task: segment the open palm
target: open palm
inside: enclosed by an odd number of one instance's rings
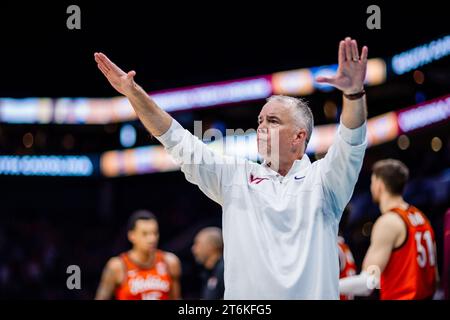
[[[337,72],[334,77],[317,77],[316,81],[320,83],[326,83],[331,85],[342,91],[346,94],[353,94],[362,91],[366,74],[367,64],[368,48],[364,46],[361,52],[361,58],[359,55],[356,39],[355,41],[348,37],[346,39],[340,42],[339,48],[338,59],[339,63]]]
[[[94,57],[98,67],[113,87],[115,89],[120,93],[126,96],[128,96],[136,86],[136,84],[134,81],[135,71],[131,71],[126,73],[111,61],[107,56],[102,53],[95,53]]]

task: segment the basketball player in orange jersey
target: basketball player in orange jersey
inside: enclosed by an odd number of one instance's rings
[[[339,277],[340,279],[351,276],[356,275],[356,265],[351,251],[349,247],[345,242],[344,238],[342,236],[338,236],[338,248],[339,260],[340,272]],[[353,295],[344,295],[340,294],[340,300],[353,300]]]
[[[132,249],[118,256],[111,258],[107,263],[104,269],[99,287],[95,298],[98,300],[106,300],[114,297],[118,300],[156,300],[179,299],[181,298],[179,281],[181,273],[181,265],[179,260],[174,254],[162,251],[157,249],[159,237],[159,231],[157,219],[153,214],[147,211],[142,210],[136,212],[129,217],[128,228],[128,238],[132,245]]]
[[[379,205],[381,215],[373,226],[371,237],[371,243],[364,260],[361,275],[340,279],[339,288],[341,294],[351,294],[365,296],[369,295],[374,288],[380,288],[380,300],[432,299],[439,278],[438,276],[435,239],[434,232],[426,216],[418,209],[404,201],[402,194],[409,175],[408,168],[399,160],[387,159],[376,162],[373,167],[371,186],[372,199]]]

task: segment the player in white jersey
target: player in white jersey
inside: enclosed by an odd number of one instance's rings
[[[223,219],[225,299],[339,299],[338,280],[339,276],[338,253],[336,242],[339,221],[343,210],[350,199],[361,168],[366,146],[366,123],[367,115],[364,85],[367,63],[368,48],[364,46],[360,56],[356,41],[348,38],[339,43],[339,67],[334,77],[319,77],[315,81],[330,84],[343,92],[343,110],[334,142],[323,159],[311,163],[305,151],[312,134],[313,120],[311,111],[303,100],[285,96],[272,96],[264,105],[258,117],[258,149],[265,162],[261,164],[217,154],[186,130],[156,103],[134,80],[135,71],[124,72],[101,53],[94,53],[99,68],[114,88],[128,98],[139,118],[150,133],[156,136],[178,163],[187,180],[195,184],[209,197],[221,205],[223,210]],[[305,48],[311,49],[314,44],[306,44]]]

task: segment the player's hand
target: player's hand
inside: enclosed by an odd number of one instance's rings
[[[110,61],[108,57],[102,53],[95,53],[94,57],[98,67],[108,80],[113,87],[120,93],[126,96],[131,95],[137,86],[134,81],[135,71],[131,71],[126,73],[111,61]]]
[[[317,77],[316,81],[320,83],[326,83],[331,85],[344,92],[344,94],[354,94],[362,91],[364,87],[364,82],[366,74],[367,64],[368,48],[365,46],[363,47],[360,56],[358,49],[357,42],[348,37],[346,39],[340,42],[338,57],[338,69],[336,75],[333,77]]]

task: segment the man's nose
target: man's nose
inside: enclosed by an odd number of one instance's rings
[[[260,133],[267,133],[268,128],[267,127],[265,123],[266,122],[261,122],[258,127],[257,130]]]

